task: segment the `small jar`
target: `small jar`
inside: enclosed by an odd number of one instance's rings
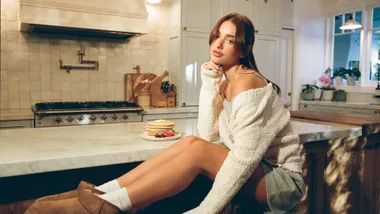
[[[143,90],[139,92],[138,97],[138,101],[137,99],[138,105],[140,105],[142,107],[149,107],[150,105],[150,92],[147,90]]]

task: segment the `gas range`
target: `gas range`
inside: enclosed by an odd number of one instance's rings
[[[144,109],[137,104],[124,101],[107,101],[103,102],[53,102],[37,103],[31,108],[34,113],[35,125],[36,128],[41,127],[47,127],[68,126],[81,125],[104,124],[134,122],[138,122],[142,121],[142,117],[141,113]]]

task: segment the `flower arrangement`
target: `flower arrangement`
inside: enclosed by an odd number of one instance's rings
[[[324,90],[335,90],[331,76],[331,70],[329,67],[319,79],[318,79],[321,85],[321,89]]]

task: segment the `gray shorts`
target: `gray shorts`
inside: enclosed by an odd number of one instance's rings
[[[286,213],[294,207],[300,201],[303,196],[305,192],[305,185],[303,181],[302,176],[300,173],[293,172],[287,169],[281,167],[275,166],[264,160],[260,162],[261,167],[262,167],[265,178],[267,198],[268,204],[271,211],[274,214]]]

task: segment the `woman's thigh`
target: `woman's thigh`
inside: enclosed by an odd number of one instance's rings
[[[189,150],[195,158],[199,159],[200,168],[202,169],[201,173],[208,177],[212,180],[215,180],[215,178],[226,158],[230,150],[223,146],[213,143],[211,143],[200,138],[199,138],[193,142],[189,148]],[[262,204],[267,205],[266,189],[264,175],[263,171],[259,163],[251,176],[247,181],[242,187],[238,194],[238,197],[244,197],[251,198],[257,201]]]

